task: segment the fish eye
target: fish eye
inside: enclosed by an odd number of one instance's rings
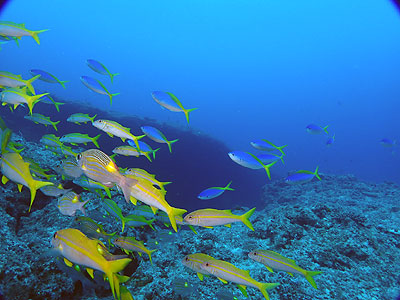
[[[258,254],[256,252],[252,252],[254,253],[252,254],[256,256]]]
[[[77,160],[80,160],[82,157],[82,155],[80,154],[77,155]]]
[[[187,257],[185,257],[185,261],[189,261],[189,258]]]
[[[53,236],[54,239],[58,238],[57,237],[57,232],[55,232]]]
[[[97,121],[100,123],[103,123],[103,121],[101,120]]]
[[[209,263],[204,264],[207,266],[209,266]]]

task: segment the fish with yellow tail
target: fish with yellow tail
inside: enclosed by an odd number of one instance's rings
[[[1,97],[2,104],[3,106],[7,104],[12,105],[15,110],[20,104],[27,104],[30,113],[32,116],[32,111],[35,104],[39,101],[41,97],[48,95],[48,93],[45,93],[37,95],[31,95],[27,94],[26,90],[26,86],[22,88],[9,88],[5,89],[0,93]]]
[[[9,88],[24,87],[26,86],[31,93],[35,95],[35,91],[33,86],[32,85],[33,81],[37,80],[40,76],[38,75],[27,80],[22,79],[22,76],[5,71],[0,71],[0,88],[9,87]]]
[[[181,261],[183,265],[196,272],[200,280],[203,281],[204,275],[209,275],[211,274],[201,268],[201,265],[206,262],[210,260],[214,260],[216,259],[208,255],[201,253],[193,253],[195,254],[190,254],[185,256]]]
[[[100,119],[93,122],[92,123],[93,126],[105,132],[111,137],[115,136],[120,137],[123,142],[127,139],[133,140],[138,150],[139,149],[140,151],[140,147],[138,143],[138,140],[146,136],[146,135],[137,136],[133,135],[130,131],[130,128],[125,127],[115,121],[107,120]]]
[[[119,172],[119,169],[112,159],[102,151],[95,149],[91,149],[83,152],[77,155],[77,162],[79,166],[87,177],[100,183],[107,187],[112,187],[116,184],[121,188],[124,195],[126,201],[129,203],[131,196],[131,189],[139,182],[136,179],[127,177],[123,175]]]
[[[36,43],[40,45],[40,41],[38,35],[38,34],[43,32],[48,31],[48,29],[42,30],[37,30],[35,31],[25,28],[25,24],[20,24],[8,21],[0,21],[0,36],[3,36],[20,38],[23,36],[31,36],[36,42]]]
[[[46,126],[46,127],[49,125],[53,126],[56,131],[58,131],[56,125],[61,122],[59,121],[51,121],[50,117],[48,117],[38,113],[32,113],[31,115],[27,115],[23,117],[35,123],[36,124],[42,124]]]
[[[314,280],[313,276],[323,273],[318,271],[308,271],[298,266],[294,260],[285,257],[276,252],[269,250],[258,249],[249,253],[248,256],[253,260],[261,263],[266,266],[267,269],[272,273],[274,269],[287,272],[289,275],[293,276],[293,273],[303,275],[312,286],[317,290],[317,286]]]
[[[93,270],[97,270],[103,272],[108,279],[114,299],[120,299],[120,278],[117,273],[123,270],[131,261],[131,259],[112,255],[101,241],[96,239],[90,239],[80,231],[77,229],[69,228],[57,231],[53,236],[52,243],[54,250],[63,256],[65,262],[68,266],[72,266],[73,263],[86,267],[88,273],[93,279]]]
[[[29,213],[32,205],[36,195],[36,191],[42,187],[49,185],[54,185],[54,182],[39,181],[32,178],[29,167],[29,163],[25,162],[19,153],[9,152],[7,153],[3,153],[1,158],[0,165],[0,170],[3,175],[2,179],[2,183],[5,184],[10,180],[16,183],[20,192],[23,186],[29,187],[31,194],[31,198],[29,208]]]
[[[232,264],[225,261],[213,259],[202,263],[201,268],[205,271],[215,276],[224,283],[231,282],[236,283],[239,288],[243,294],[247,297],[246,287],[248,286],[258,288],[266,299],[270,300],[267,290],[277,287],[280,283],[267,283],[259,282],[253,279],[250,275],[248,270],[243,270],[238,268]]]
[[[231,210],[205,209],[201,209],[190,213],[184,217],[184,222],[187,224],[199,226],[207,228],[213,228],[213,226],[219,226],[223,225],[227,227],[231,227],[231,223],[237,222],[241,222],[253,231],[254,229],[249,219],[257,208],[253,208],[242,215],[238,215],[232,214]]]
[[[124,250],[127,254],[133,251],[137,251],[140,256],[144,253],[148,255],[151,263],[152,265],[152,259],[151,254],[156,251],[157,251],[157,249],[151,250],[147,249],[142,241],[138,241],[133,237],[125,237],[119,236],[121,237],[117,237],[112,240],[112,243],[117,246]]]
[[[176,216],[180,216],[188,211],[184,209],[175,208],[169,205],[165,198],[165,191],[158,189],[154,187],[152,182],[146,179],[137,176],[131,175],[124,175],[127,177],[136,180],[137,184],[132,186],[130,193],[131,197],[130,201],[136,206],[137,200],[138,200],[150,206],[151,206],[154,215],[157,211],[159,209],[165,212],[168,216],[173,229],[177,232]]]

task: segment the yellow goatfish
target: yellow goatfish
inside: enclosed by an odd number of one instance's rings
[[[125,199],[129,203],[131,195],[131,189],[139,182],[135,179],[124,176],[119,172],[119,169],[112,159],[102,151],[95,149],[91,149],[81,153],[77,155],[77,162],[79,166],[87,177],[100,183],[107,187],[112,187],[116,184],[122,189]]]
[[[182,264],[187,267],[196,272],[200,280],[203,281],[204,275],[209,275],[211,274],[201,268],[201,265],[206,262],[210,260],[215,260],[214,258],[208,255],[201,253],[196,253],[194,254],[190,254],[185,256],[182,260]]]
[[[126,175],[126,177],[131,178],[137,181],[137,184],[132,186],[130,193],[131,197],[130,200],[135,206],[138,200],[150,206],[154,214],[156,213],[158,209],[164,211],[168,216],[171,224],[175,231],[177,232],[176,216],[180,216],[188,211],[184,209],[175,208],[169,205],[165,198],[165,191],[163,191],[154,187],[152,182],[143,178],[137,176],[131,175]]]
[[[64,262],[70,267],[74,263],[80,265],[85,266],[89,275],[93,278],[93,269],[104,272],[109,281],[112,293],[115,299],[120,299],[120,289],[119,285],[120,281],[120,276],[116,273],[123,270],[132,260],[128,258],[120,258],[120,256],[113,256],[101,241],[96,239],[90,239],[80,231],[77,229],[70,228],[57,231],[54,235],[52,240],[52,244],[55,250],[61,254],[64,258]]]
[[[206,209],[197,210],[185,216],[184,221],[186,224],[195,225],[207,228],[213,228],[213,226],[223,225],[229,227],[231,226],[231,223],[238,222],[242,222],[254,232],[254,229],[249,219],[255,211],[255,207],[246,213],[242,215],[236,215],[232,214],[231,210]]]
[[[39,181],[34,179],[33,178],[30,172],[29,163],[25,162],[21,156],[17,153],[12,152],[8,152],[3,154],[1,158],[0,164],[0,168],[2,175],[3,173],[2,182],[3,184],[7,183],[9,180],[14,181],[17,185],[20,192],[23,186],[29,187],[31,194],[31,199],[29,209],[29,213],[37,192],[37,190],[44,186],[51,185],[55,184],[52,182]]]
[[[276,252],[269,250],[258,249],[249,253],[248,256],[252,259],[265,265],[267,269],[271,272],[273,272],[273,269],[284,271],[288,273],[289,275],[293,276],[293,273],[299,274],[303,275],[314,288],[317,289],[317,286],[313,278],[313,276],[323,273],[319,271],[308,271],[299,267],[294,260],[285,257]]]
[[[269,300],[269,296],[267,290],[274,288],[281,284],[277,283],[267,283],[259,282],[253,279],[250,275],[248,270],[244,270],[240,269],[229,263],[221,260],[214,259],[205,262],[200,266],[203,270],[215,276],[219,279],[225,284],[229,281],[237,284],[242,293],[247,297],[246,287],[248,286],[258,288],[266,299]]]

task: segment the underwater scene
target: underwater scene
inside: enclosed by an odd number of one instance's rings
[[[179,300],[319,300],[400,300],[400,56],[400,5],[398,1],[332,1],[209,0],[85,1],[14,0],[0,2],[0,219],[0,300],[30,299]]]

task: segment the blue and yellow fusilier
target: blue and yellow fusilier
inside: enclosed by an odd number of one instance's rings
[[[171,148],[171,144],[172,144],[178,141],[179,139],[172,140],[168,140],[162,132],[156,128],[151,126],[142,126],[141,129],[144,134],[152,140],[158,143],[165,143],[168,145],[169,151],[170,152],[172,152]]]
[[[113,78],[118,75],[120,74],[118,73],[112,73],[100,62],[96,60],[92,59],[87,59],[87,65],[94,71],[98,73],[103,75],[107,75],[111,78],[111,82],[113,82]]]
[[[318,173],[319,167],[320,166],[317,166],[314,172],[306,170],[300,170],[293,173],[287,177],[286,176],[285,182],[289,184],[302,184],[308,182],[309,182],[315,177],[317,177],[320,181],[321,179]]]
[[[31,69],[30,72],[32,76],[35,76],[40,75],[39,80],[41,80],[50,83],[59,83],[65,90],[65,83],[69,82],[60,80],[55,76],[43,70],[37,69]]]
[[[110,93],[103,83],[102,84],[99,80],[86,76],[81,76],[81,82],[88,88],[94,92],[100,94],[104,95],[108,95],[110,99],[110,105],[112,105],[112,101],[113,97],[118,95],[121,93]]]

